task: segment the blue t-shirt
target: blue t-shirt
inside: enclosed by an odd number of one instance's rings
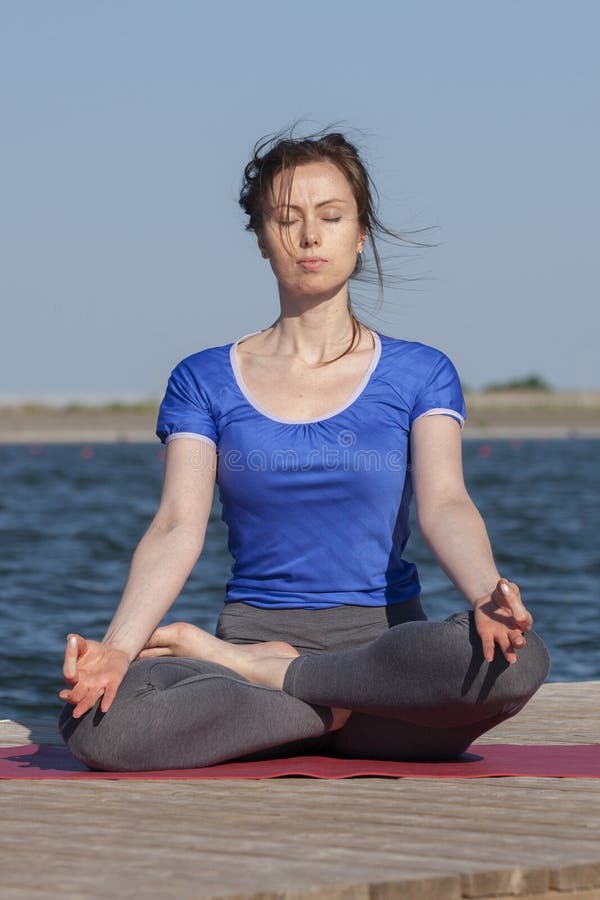
[[[462,429],[466,413],[460,382],[454,366],[443,352],[420,343],[400,340],[372,331],[375,347],[369,368],[353,394],[340,407],[312,421],[289,421],[273,415],[252,397],[242,378],[237,359],[237,343],[206,349],[184,359],[173,370],[160,408],[156,433],[163,443],[186,436],[213,443],[217,450],[217,479],[223,519],[228,527],[228,546],[234,561],[226,590],[226,602],[241,601],[261,608],[326,608],[341,605],[379,606],[409,600],[421,592],[415,565],[401,558],[410,533],[408,522],[411,491],[409,432],[413,422],[422,415],[443,414],[456,418]]]

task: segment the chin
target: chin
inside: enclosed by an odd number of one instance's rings
[[[330,274],[327,276],[322,273],[312,273],[303,279],[290,288],[299,293],[336,293],[348,285],[348,278],[332,279]]]

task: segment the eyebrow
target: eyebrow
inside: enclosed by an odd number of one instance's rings
[[[332,204],[347,204],[349,201],[336,198],[332,198],[321,202],[316,204],[316,208],[318,208]],[[275,204],[274,209],[294,209],[298,210],[302,208],[293,204],[287,204]]]

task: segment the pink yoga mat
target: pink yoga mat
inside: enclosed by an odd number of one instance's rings
[[[509,776],[600,778],[600,744],[576,745],[518,745],[502,744],[476,745],[458,761],[439,763],[383,761],[317,756],[295,757],[248,762],[231,762],[204,768],[167,770],[147,772],[102,772],[89,770],[71,756],[66,748],[55,748],[33,744],[25,746],[0,749],[0,779],[44,779],[77,780],[110,779],[163,780],[230,779],[245,780],[295,776],[332,779],[370,776],[400,778],[473,778]]]

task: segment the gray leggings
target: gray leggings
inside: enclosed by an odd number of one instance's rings
[[[67,704],[58,721],[64,739],[73,755],[93,769],[124,771],[207,766],[234,759],[259,759],[292,755],[324,754],[397,760],[440,760],[457,758],[477,736],[519,711],[545,680],[550,662],[542,640],[534,633],[527,634],[527,645],[518,651],[518,662],[510,666],[497,648],[493,663],[485,663],[471,612],[460,612],[441,622],[428,622],[418,599],[382,608],[344,606],[332,609],[267,611],[239,603],[227,604],[219,619],[216,635],[235,644],[279,639],[289,641],[303,654],[290,664],[282,691],[254,684],[221,665],[194,659],[166,657],[133,662],[108,713],[102,714],[97,706],[75,721]],[[332,723],[331,706],[354,710],[342,729],[327,733]]]

